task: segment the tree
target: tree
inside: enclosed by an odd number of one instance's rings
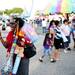
[[[17,13],[21,14],[23,11],[23,9],[21,8],[13,8],[12,11],[12,13]]]
[[[0,15],[4,14],[3,13],[3,11],[0,11]]]
[[[21,14],[24,10],[22,8],[15,8],[11,9],[8,9],[10,10],[6,9],[2,12],[5,12],[3,13],[9,15],[13,13],[16,13]]]

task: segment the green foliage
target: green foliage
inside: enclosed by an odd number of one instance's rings
[[[14,8],[10,11],[12,11],[12,13],[17,13],[21,14],[23,11],[23,9],[21,8]]]
[[[0,11],[0,15],[4,14],[2,13],[9,15],[13,13],[16,13],[21,14],[24,10],[21,8],[14,8],[12,9],[5,9],[4,11]]]
[[[4,14],[3,13],[3,11],[0,11],[0,15]]]

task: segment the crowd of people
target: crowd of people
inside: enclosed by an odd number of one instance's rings
[[[49,56],[51,62],[55,62],[60,59],[60,49],[64,49],[62,50],[66,53],[69,51],[71,51],[70,45],[71,41],[71,36],[72,38],[74,43],[73,46],[74,50],[75,48],[75,20],[74,18],[71,22],[67,19],[64,19],[62,22],[58,20],[53,20],[55,19],[48,21],[48,23],[45,22],[45,18],[43,19],[42,20],[40,26],[42,26],[42,31],[44,32],[41,32],[45,34],[44,39],[42,43],[43,47],[43,55],[41,55],[41,57],[39,59],[40,62],[43,62],[43,58],[47,55]],[[19,33],[20,32],[26,23],[26,21],[28,25],[27,19],[25,22],[22,18],[20,18],[17,17],[10,20],[10,25],[9,25],[11,29],[6,38],[6,40],[3,39],[0,31],[0,40],[3,45],[7,50],[7,56],[10,57],[10,52],[12,47],[13,41],[15,37],[16,32],[17,34],[17,29]],[[18,70],[16,75],[29,75],[29,59],[25,57],[25,53],[24,53],[19,66]],[[30,38],[25,39],[27,38],[22,39],[24,40],[19,41],[20,45],[19,46],[17,42],[17,44],[18,46],[24,48],[25,50],[24,46],[25,47],[24,45],[29,44],[31,44],[31,40],[27,40]],[[14,52],[13,61],[14,59],[13,64],[14,66],[14,62],[15,60],[16,54]],[[35,22],[31,23],[30,21],[30,24],[34,24],[34,29],[36,24]],[[25,37],[25,34],[24,35]],[[26,43],[27,42],[29,43]]]
[[[50,60],[51,62],[55,62],[60,59],[60,49],[64,49],[62,50],[66,53],[69,51],[71,51],[70,45],[71,41],[71,36],[72,38],[74,43],[73,46],[74,50],[75,48],[75,19],[71,20],[73,21],[71,23],[68,19],[64,19],[62,23],[61,24],[59,20],[51,20],[48,27],[46,32],[45,33],[45,37],[43,43],[44,51],[43,49],[43,54],[39,59],[40,62],[43,62],[43,58],[45,55],[49,55],[50,56]],[[52,53],[52,49],[54,49],[53,51]]]

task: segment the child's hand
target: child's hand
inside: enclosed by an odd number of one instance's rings
[[[52,40],[51,43],[52,47],[54,44],[54,42]]]

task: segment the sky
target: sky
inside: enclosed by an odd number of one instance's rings
[[[36,10],[44,10],[44,7],[45,9],[48,4],[49,4],[50,0],[1,0],[0,5],[0,10],[11,9],[15,7],[20,7],[27,10],[27,15],[29,15],[33,16],[35,14]],[[24,13],[24,15],[25,15],[25,14]]]
[[[51,2],[49,1],[53,1],[50,3],[54,3],[55,5],[55,2],[59,1],[57,0],[0,0],[0,10],[9,9],[16,7],[20,7],[25,8],[28,10],[31,10],[31,8],[34,10],[42,10]],[[70,0],[73,1],[75,2],[75,0]],[[67,1],[68,1],[69,0],[67,0]],[[33,6],[33,7],[32,8],[32,6]]]
[[[47,8],[45,7],[49,4],[50,0],[1,0],[0,5],[0,10],[11,9],[15,7],[20,7],[27,10],[28,13],[31,13],[32,11],[32,16],[36,11],[37,10],[44,10],[42,9]]]
[[[42,10],[44,7],[45,9],[45,7],[49,2],[49,0],[1,0],[0,5],[0,10],[9,9],[13,8],[14,7],[20,7],[25,8],[30,10],[33,4],[33,9],[38,9]]]

